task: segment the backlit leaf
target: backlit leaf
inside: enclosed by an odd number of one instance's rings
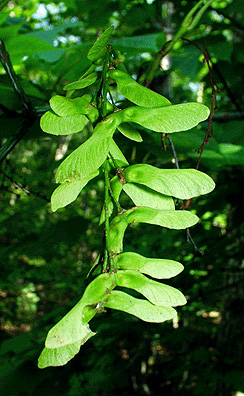
[[[138,184],[132,183],[127,183],[123,185],[123,189],[126,193],[132,200],[136,206],[142,206],[154,208],[156,209],[173,210],[175,209],[174,201],[173,201],[172,197],[167,196],[160,193],[144,186]]]
[[[111,78],[117,83],[118,89],[123,96],[139,106],[146,107],[150,107],[150,108],[167,106],[171,105],[170,101],[161,95],[137,83],[131,76],[124,72],[119,70],[109,70],[107,75]]]
[[[121,168],[129,165],[129,164],[124,155],[120,149],[117,145],[113,139],[110,144],[110,147],[109,152],[114,160],[115,160],[117,166]]]
[[[121,271],[116,272],[116,277],[117,285],[121,287],[131,288],[131,289],[135,290],[143,295],[153,304],[160,306],[166,306],[164,307],[182,305],[186,304],[186,300],[183,294],[179,290],[167,285],[158,282],[150,279],[138,272],[131,270]]]
[[[38,360],[38,368],[44,368],[50,366],[57,366],[64,365],[78,353],[80,348],[88,339],[92,337],[95,333],[91,331],[87,324],[98,311],[96,309],[97,304],[101,303],[108,295],[108,289],[111,290],[116,286],[114,274],[109,274],[105,273],[98,276],[88,285],[81,299],[48,333],[45,344],[45,347]]]
[[[182,264],[176,261],[165,259],[160,259],[150,258],[144,257],[136,253],[132,252],[125,252],[115,256],[113,260],[116,269],[129,269],[143,273],[151,276],[158,279],[165,279],[173,277],[177,275],[182,272],[184,268]]]
[[[111,251],[114,253],[119,253],[123,251],[123,240],[125,231],[128,225],[132,225],[136,223],[144,223],[157,225],[168,228],[173,229],[184,229],[192,226],[198,222],[198,217],[190,212],[181,210],[165,210],[157,209],[146,207],[137,207],[139,208],[134,208],[116,216],[110,223],[110,241]]]
[[[83,130],[86,125],[88,121],[87,116],[80,114],[72,115],[64,117],[60,117],[51,111],[47,111],[41,118],[40,125],[43,131],[55,135],[67,135],[79,132]]]
[[[148,187],[162,194],[173,196],[180,199],[187,199],[211,192],[214,189],[215,185],[214,181],[209,176],[204,173],[194,169],[162,169],[146,164],[136,164],[138,165],[133,165],[126,168],[123,173],[125,177],[126,182],[131,183],[137,183]],[[122,188],[127,188],[126,185]]]
[[[65,116],[70,116],[79,114],[83,114],[82,113],[79,109],[74,100],[63,96],[57,95],[56,95],[50,99],[50,104],[51,108],[57,115],[62,117]]]
[[[132,297],[128,294],[121,291],[112,291],[108,297],[108,301],[103,305],[107,308],[110,308],[122,311],[133,315],[144,321],[149,322],[156,323],[160,323],[165,321],[171,319],[177,315],[177,313],[175,309],[171,307],[164,307],[153,305],[149,301]]]
[[[82,325],[81,320],[78,324],[75,320],[76,326],[75,330],[80,336],[79,341],[73,342],[68,345],[61,346],[54,348],[45,347],[42,352],[38,360],[38,367],[42,369],[47,367],[54,366],[60,366],[64,365],[76,355],[79,351],[81,346],[90,338],[96,334],[90,330],[89,325]],[[63,331],[66,331],[66,325],[63,329]],[[69,324],[67,321],[67,328],[69,328]],[[71,322],[73,322],[73,318],[71,318]]]
[[[98,124],[97,125],[91,137],[75,150],[62,162],[57,171],[56,176],[56,183],[62,183],[66,181],[75,181],[82,180],[88,177],[93,173],[98,170],[105,160],[108,154],[113,134],[117,126],[118,120],[111,115]]]
[[[63,89],[66,90],[72,90],[81,89],[89,86],[93,84],[97,79],[97,74],[98,73],[94,72],[85,77],[80,79],[80,80],[67,84]]]
[[[51,98],[50,101],[50,105],[52,109],[57,115],[62,116],[68,116],[80,114],[88,115],[89,113],[89,109],[90,107],[94,109],[94,108],[91,104],[92,99],[92,95],[88,94],[86,94],[81,97],[79,97],[72,99],[63,96],[57,95]]]
[[[111,25],[111,27],[107,28],[99,38],[94,44],[89,51],[87,57],[89,60],[93,62],[99,59],[105,54],[106,50],[106,46],[108,41],[111,36],[112,33],[114,29]]]
[[[153,224],[172,229],[184,229],[192,226],[196,224],[199,220],[197,216],[188,211],[180,210],[164,210],[142,207],[140,207],[129,211],[127,218],[129,223],[138,223],[136,222],[144,223]]]
[[[184,131],[192,128],[208,118],[210,112],[206,106],[198,103],[184,103],[186,104],[181,104],[156,108],[149,108],[132,106],[125,109],[120,112],[123,122],[134,122],[144,127],[152,130],[156,132],[166,133],[170,133]]]
[[[100,173],[97,171],[91,175],[87,178],[85,178],[82,180],[70,182],[67,181],[62,184],[55,189],[51,197],[51,208],[53,212],[54,212],[60,208],[64,207],[73,202],[77,197],[81,191],[90,180],[98,175]]]
[[[130,139],[134,141],[140,142],[144,141],[143,140],[139,132],[133,127],[128,123],[121,123],[123,124],[119,125],[117,129],[125,136]]]

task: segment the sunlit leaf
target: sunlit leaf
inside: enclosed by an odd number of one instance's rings
[[[125,252],[115,256],[113,260],[116,269],[129,269],[143,273],[151,276],[158,279],[164,279],[173,277],[177,275],[182,272],[184,268],[182,264],[176,261],[165,259],[161,259],[149,258],[145,257],[133,252]]]
[[[150,108],[167,106],[171,105],[170,101],[164,97],[153,91],[137,83],[131,76],[124,72],[119,70],[109,70],[108,75],[111,78],[117,83],[118,89],[123,96],[139,106],[146,107],[150,107]]]
[[[45,347],[42,352],[38,360],[38,367],[42,369],[47,367],[54,366],[60,366],[64,365],[76,355],[79,351],[81,346],[90,338],[96,334],[90,330],[89,325],[82,325],[81,321],[77,324],[76,320],[75,322],[77,326],[75,330],[80,336],[80,340],[73,342],[69,345],[66,345],[54,348]],[[67,331],[66,326],[64,326],[63,331]],[[71,327],[67,321],[67,328]],[[71,322],[73,322],[73,318],[71,318]]]
[[[211,177],[210,177],[204,173],[194,169],[162,169],[146,164],[138,164],[127,167],[123,172],[126,182],[131,183],[137,183],[148,187],[162,194],[173,196],[180,199],[187,199],[211,192],[214,188],[215,184]]]
[[[88,121],[87,117],[85,115],[79,114],[72,115],[64,117],[60,117],[51,111],[47,111],[41,118],[40,125],[43,131],[55,135],[67,135],[79,132],[83,130],[86,125]]]
[[[121,123],[123,124],[119,125],[117,129],[125,136],[130,139],[134,141],[140,142],[144,141],[143,140],[139,132],[133,127],[128,123]]]
[[[51,197],[51,208],[53,212],[54,212],[60,208],[64,207],[73,202],[77,197],[81,191],[90,180],[98,175],[99,173],[97,170],[96,172],[89,176],[88,178],[84,178],[83,180],[79,181],[69,182],[67,181],[62,184],[55,189]]]
[[[98,73],[94,72],[85,77],[80,79],[80,80],[70,83],[64,86],[63,90],[75,90],[84,88],[89,86],[93,84],[97,79],[97,74]]]
[[[116,277],[117,285],[121,287],[131,288],[131,289],[135,290],[143,295],[153,304],[160,306],[166,306],[164,307],[182,305],[186,304],[186,300],[183,294],[179,290],[167,285],[160,283],[157,281],[152,280],[138,272],[131,270],[121,270],[116,273]]]
[[[113,32],[114,28],[111,26],[105,30],[99,38],[94,44],[89,51],[87,57],[89,60],[94,62],[95,61],[102,57],[105,54],[106,48],[107,43]]]
[[[152,130],[156,132],[166,133],[170,133],[184,131],[192,128],[208,118],[210,112],[206,106],[198,103],[186,103],[176,105],[157,108],[149,108],[132,106],[125,109],[120,112],[121,117],[123,117],[123,122],[134,122],[144,127]]]
[[[154,208],[156,209],[173,210],[175,209],[174,201],[173,201],[172,197],[167,196],[160,193],[144,186],[138,184],[132,183],[127,183],[123,185],[123,189],[126,193],[132,200],[136,206],[144,206]]]
[[[111,292],[111,293],[108,297],[108,301],[103,305],[107,308],[110,308],[122,311],[133,315],[144,321],[149,322],[156,323],[160,323],[165,321],[171,319],[177,315],[177,313],[174,308],[170,307],[164,307],[153,305],[149,301],[135,298],[124,292],[115,290]]]
[[[117,166],[118,167],[120,168],[128,166],[129,164],[124,155],[118,146],[113,139],[110,144],[110,147],[109,152],[112,158],[115,162]]]
[[[66,181],[75,181],[82,180],[88,177],[93,173],[98,170],[105,160],[109,152],[113,134],[117,126],[118,120],[111,115],[98,124],[97,125],[91,137],[75,150],[62,162],[57,171],[56,176],[56,183],[62,183]]]
[[[62,117],[65,116],[70,116],[79,114],[83,114],[82,113],[74,100],[74,99],[67,98],[63,96],[58,95],[54,95],[50,100],[50,104],[51,108],[57,115]],[[83,98],[78,98],[81,99]]]
[[[108,290],[110,291],[116,286],[114,274],[101,274],[90,283],[86,289],[81,299],[48,333],[45,344],[45,347],[39,358],[38,363],[39,368],[44,368],[50,366],[57,366],[64,365],[78,353],[80,348],[88,339],[92,337],[95,333],[91,331],[87,324],[98,311],[96,309],[97,304],[101,303],[108,295]]]
[[[144,223],[157,225],[168,228],[173,229],[184,229],[190,227],[194,225],[199,221],[198,217],[190,212],[181,210],[167,210],[155,209],[147,207],[137,207],[139,208],[134,208],[116,216],[110,223],[110,243],[111,249],[113,253],[119,253],[123,251],[123,242],[124,234],[126,229],[129,224],[132,226],[136,223]]]

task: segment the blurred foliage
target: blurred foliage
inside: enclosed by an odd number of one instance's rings
[[[52,213],[48,202],[54,187],[54,173],[62,158],[79,145],[85,135],[75,134],[72,138],[49,136],[41,132],[38,118],[1,165],[0,236],[1,276],[0,287],[1,307],[0,389],[2,396],[65,395],[69,396],[142,395],[233,395],[235,391],[244,392],[244,358],[243,327],[244,315],[243,236],[244,214],[243,205],[244,125],[243,121],[244,3],[237,0],[215,0],[202,18],[199,25],[186,36],[210,54],[214,81],[219,89],[217,93],[217,108],[214,113],[213,137],[205,147],[199,168],[211,175],[217,183],[216,191],[193,201],[191,207],[201,218],[201,222],[190,231],[195,244],[187,243],[185,232],[162,230],[146,224],[127,231],[126,247],[148,257],[164,257],[181,261],[186,269],[169,284],[184,291],[189,303],[180,309],[177,321],[159,325],[145,323],[122,313],[108,311],[98,315],[91,330],[99,329],[99,337],[94,337],[66,367],[38,370],[36,364],[47,330],[63,316],[79,299],[86,285],[86,275],[96,256],[100,244],[99,215],[103,202],[103,184],[98,178],[91,181],[75,202],[64,209]],[[0,18],[0,37],[4,42],[20,82],[38,115],[44,112],[52,95],[63,94],[63,86],[78,79],[88,67],[86,55],[94,40],[112,23],[115,28],[112,44],[119,50],[129,72],[139,80],[149,69],[154,56],[164,43],[171,38],[194,2],[186,1],[105,0],[101,2],[82,0],[48,1],[21,0],[2,3]],[[211,87],[209,74],[201,53],[191,42],[179,41],[155,75],[151,88],[165,95],[174,103],[199,100],[211,106]],[[142,130],[144,143],[128,142],[122,135],[116,137],[131,164],[142,161],[163,167],[173,168],[171,146],[162,151],[160,137]],[[0,134],[2,145],[13,135],[22,122],[22,105],[5,71],[0,68]],[[199,155],[196,151],[203,141],[207,126],[205,122],[201,126],[173,137],[181,168],[195,167]],[[150,233],[150,240],[141,232],[146,227]]]

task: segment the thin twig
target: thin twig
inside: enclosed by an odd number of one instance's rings
[[[227,82],[222,74],[219,69],[217,65],[214,63],[212,66],[214,71],[218,76],[222,83],[226,91],[229,98],[236,108],[239,113],[244,114],[243,110],[237,101],[235,95],[234,95],[229,87]]]
[[[173,142],[169,135],[170,134],[165,134],[165,136],[169,141],[173,153],[174,159],[174,161],[176,169],[180,169],[178,158]],[[197,246],[194,240],[191,235],[190,230],[189,228],[186,229],[187,233],[187,243],[192,243],[193,246],[196,252],[197,252],[201,255],[205,254],[197,247]],[[162,133],[162,146],[165,150],[165,144],[163,138],[164,133],[163,135]],[[183,202],[181,199],[181,208],[183,209],[187,209],[188,207],[187,208],[184,204],[183,206]]]
[[[220,90],[219,89],[213,78],[212,69],[210,63],[210,58],[209,54],[205,51],[197,44],[193,41],[185,38],[181,38],[181,40],[187,41],[187,42],[192,44],[203,54],[204,58],[203,62],[207,64],[209,72],[210,80],[211,84],[212,96],[211,104],[210,113],[208,121],[208,125],[207,130],[205,134],[203,142],[199,149],[196,150],[196,153],[199,153],[199,157],[196,166],[196,170],[197,168],[198,170],[202,155],[205,145],[209,142],[209,138],[213,138],[212,127],[212,121],[214,109],[216,109],[216,90]]]
[[[170,134],[166,134],[166,136],[169,141],[173,154],[176,168],[179,169],[180,169],[179,164],[179,163],[176,151],[172,140],[169,135]]]
[[[104,257],[103,272],[107,272],[111,265],[111,261],[110,242],[110,234],[108,206],[109,202],[109,192],[110,182],[108,172],[108,165],[107,160],[106,160],[103,165],[105,182],[105,194],[104,201],[105,221],[105,228],[104,232],[105,238],[105,248]]]
[[[41,199],[45,200],[46,202],[50,202],[50,199],[47,198],[47,196],[41,193],[30,190],[27,186],[23,186],[21,183],[14,180],[12,176],[10,176],[3,171],[1,171],[2,175],[10,181],[15,188],[19,188],[20,189],[27,195],[33,195],[38,197]],[[8,191],[10,192],[9,189]],[[3,180],[4,182],[4,179]]]
[[[207,0],[204,5],[204,0],[199,0],[188,13],[185,17],[180,26],[178,30],[172,39],[165,43],[161,49],[155,56],[151,69],[147,75],[144,79],[144,81],[141,78],[141,82],[143,82],[146,87],[149,87],[151,84],[155,74],[158,69],[163,58],[165,56],[171,51],[176,43],[188,32],[194,29],[198,23],[204,13],[211,4],[213,0]]]
[[[28,131],[33,124],[36,117],[36,115],[31,103],[25,94],[25,93],[14,70],[8,53],[2,40],[0,40],[0,60],[10,80],[13,87],[21,102],[23,108],[22,117],[22,124],[17,130],[7,141],[0,149],[0,162],[3,160]]]
[[[31,103],[28,99],[16,75],[11,62],[10,57],[5,47],[4,43],[1,39],[0,42],[0,60],[14,88],[14,89],[22,103],[24,111],[25,111],[32,114],[33,111]]]

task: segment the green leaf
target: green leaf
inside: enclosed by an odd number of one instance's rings
[[[97,74],[95,71],[87,76],[75,82],[70,83],[64,86],[63,90],[75,90],[84,88],[89,86],[93,84],[97,79]]]
[[[144,127],[160,133],[170,133],[184,131],[192,128],[208,118],[210,111],[206,106],[198,103],[184,103],[186,104],[181,104],[156,108],[134,107],[136,106],[129,107],[121,111],[120,114],[123,122],[134,122]]]
[[[79,195],[81,191],[92,178],[96,177],[99,173],[98,170],[91,175],[87,178],[82,179],[84,180],[79,181],[69,182],[67,181],[62,184],[55,189],[51,197],[51,208],[53,212],[54,212],[60,208],[62,208],[73,202],[77,197]]]
[[[182,264],[176,261],[165,259],[146,258],[136,253],[132,252],[127,252],[116,255],[113,260],[115,268],[120,269],[129,269],[143,273],[155,278],[160,279],[167,279],[175,276],[182,272],[184,268]]]
[[[56,95],[50,99],[50,104],[51,108],[57,115],[61,117],[66,116],[71,116],[73,115],[82,114],[79,110],[75,103],[73,99],[67,98],[63,96],[57,95]]]
[[[178,210],[174,210],[170,211],[166,210],[155,209],[147,207],[140,207],[138,208],[134,208],[116,216],[110,223],[110,245],[112,253],[119,253],[123,251],[123,240],[125,231],[128,225],[132,225],[135,223],[144,223],[157,225],[168,228],[173,229],[184,229],[192,226],[198,222],[198,217],[190,212],[186,211]]]
[[[167,285],[158,282],[150,279],[138,272],[131,270],[121,270],[116,273],[117,286],[129,288],[135,290],[143,295],[153,304],[160,306],[166,306],[164,307],[182,305],[186,304],[186,300],[183,294],[179,290]]]
[[[119,121],[119,117],[111,115],[98,124],[94,130],[92,136],[66,158],[59,167],[56,174],[56,183],[62,183],[66,181],[75,181],[82,180],[88,177],[93,173],[98,170],[105,160],[109,152],[113,134]]]
[[[81,346],[90,338],[96,334],[90,330],[89,325],[82,325],[81,321],[79,322],[75,321],[76,327],[72,326],[72,330],[79,335],[79,341],[70,343],[70,345],[58,346],[55,348],[50,348],[46,346],[42,352],[38,360],[38,366],[40,369],[52,366],[60,366],[64,365],[76,355],[79,351]],[[69,322],[68,319],[63,327],[63,331],[65,332],[69,329],[70,325],[73,325],[73,317],[71,317]]]
[[[162,194],[173,196],[180,199],[187,199],[211,192],[214,189],[215,185],[214,181],[209,176],[204,173],[194,169],[162,169],[146,164],[140,164],[127,167],[123,172],[126,183],[137,183],[148,187]]]
[[[115,161],[117,166],[120,168],[128,166],[129,164],[122,152],[113,139],[110,144],[110,148],[109,151],[112,157]]]
[[[137,83],[131,76],[124,72],[119,70],[109,70],[107,75],[111,78],[117,83],[118,89],[123,96],[139,106],[154,108],[155,107],[160,107],[167,106],[171,105],[170,101],[164,97],[149,89]]]
[[[105,307],[122,311],[133,315],[144,321],[149,322],[156,323],[160,323],[171,319],[177,315],[177,313],[175,309],[171,307],[166,307],[156,306],[145,300],[139,299],[133,297],[128,294],[121,291],[112,291],[108,297],[108,301],[104,305]]]
[[[125,54],[130,57],[147,52],[156,54],[160,48],[162,48],[164,40],[161,39],[163,33],[152,33],[150,34],[142,35],[138,35],[130,37],[112,38],[111,41],[112,46],[117,50],[121,51],[121,53]]]
[[[156,209],[144,207],[140,207],[135,209],[130,210],[127,217],[129,224],[138,222],[143,223],[153,224],[172,229],[184,229],[192,226],[196,224],[199,220],[197,216],[188,211],[180,210],[176,210],[172,211]]]
[[[121,123],[123,124],[119,125],[117,129],[125,136],[130,139],[134,141],[140,142],[144,141],[143,140],[139,132],[133,127],[128,123]]]
[[[127,183],[123,185],[123,189],[126,193],[132,200],[136,206],[142,206],[154,208],[156,209],[173,210],[175,209],[174,201],[173,201],[172,197],[167,196],[143,186],[143,187],[138,184],[131,183]]]
[[[87,57],[89,60],[93,62],[99,59],[105,54],[106,50],[106,46],[108,41],[111,36],[114,29],[112,25],[111,27],[107,28],[99,38],[94,44],[89,51]]]
[[[50,101],[50,105],[52,109],[57,115],[62,116],[68,116],[80,114],[87,114],[87,109],[90,104],[92,100],[92,95],[88,94],[86,94],[81,97],[79,97],[72,99],[63,96],[57,95],[51,98]]]
[[[33,54],[44,51],[53,50],[53,46],[42,40],[36,37],[34,37],[28,34],[17,34],[19,35],[14,35],[6,41],[6,48],[10,55],[12,64],[16,64],[20,63],[23,58],[27,56],[31,56]]]
[[[55,135],[67,135],[79,132],[83,130],[86,125],[88,121],[87,117],[85,115],[79,114],[72,115],[64,117],[60,117],[51,111],[47,111],[41,118],[40,125],[43,131]]]
[[[88,285],[81,299],[48,333],[45,344],[45,347],[38,360],[38,368],[44,368],[50,366],[57,366],[64,365],[78,353],[81,346],[90,338],[96,334],[92,332],[87,324],[98,311],[95,306],[105,300],[108,295],[108,290],[110,291],[116,286],[114,274],[109,274],[105,273],[98,276]],[[88,306],[88,309],[84,309]]]

